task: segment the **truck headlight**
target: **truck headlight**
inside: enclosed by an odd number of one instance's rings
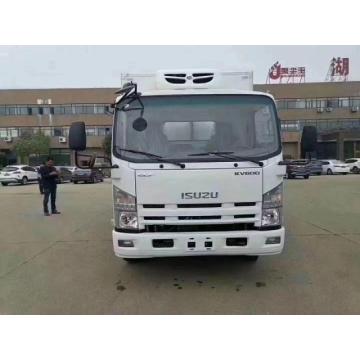
[[[115,225],[116,228],[125,229],[138,229],[138,220],[136,208],[136,197],[125,192],[121,190],[115,186],[113,186],[114,215]]]
[[[262,216],[262,227],[282,225],[282,215],[283,193],[283,184],[280,185],[271,190],[263,195]]]

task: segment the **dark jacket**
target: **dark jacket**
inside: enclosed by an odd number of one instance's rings
[[[50,175],[50,173],[56,171],[56,167],[42,166],[39,170],[41,176],[42,182],[44,187],[56,187],[56,182],[58,177],[57,173],[56,175]]]

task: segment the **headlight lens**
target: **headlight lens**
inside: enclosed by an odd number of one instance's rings
[[[263,209],[262,216],[262,226],[272,226],[281,225],[282,221],[282,209],[280,208],[270,208],[268,209]]]
[[[283,200],[283,184],[280,184],[280,185],[271,190],[263,195],[263,209],[267,208],[280,207],[282,206]]]
[[[115,186],[113,186],[114,215],[115,221],[115,227],[123,229],[138,229],[138,220],[136,208],[136,197],[125,192],[121,190]]]
[[[135,212],[120,212],[119,215],[119,222],[120,228],[135,229],[139,228],[138,227],[138,222],[137,213]]]
[[[283,184],[281,184],[263,195],[262,223],[262,227],[282,225],[282,214],[283,192]]]

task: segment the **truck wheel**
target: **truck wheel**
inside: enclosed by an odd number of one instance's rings
[[[28,180],[26,176],[24,176],[21,181],[22,186],[23,185],[26,185],[28,182]]]
[[[304,178],[305,179],[309,179],[309,175],[305,175]]]
[[[8,183],[2,182],[2,184],[1,182],[2,186],[8,186]]]
[[[333,173],[331,169],[328,169],[327,171],[327,175],[333,175]]]
[[[245,256],[245,259],[250,262],[256,262],[259,258],[259,256],[256,256],[253,255],[249,256]]]

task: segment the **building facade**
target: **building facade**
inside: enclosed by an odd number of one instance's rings
[[[115,89],[95,89],[78,89],[0,90],[0,151],[9,163],[17,162],[16,155],[12,149],[17,140],[26,134],[32,135],[40,132],[50,137],[51,154],[61,165],[71,165],[73,161],[67,142],[70,124],[75,121],[82,121],[86,122],[88,152],[102,153],[102,143],[105,136],[111,134],[112,118],[108,113],[109,105],[113,101]]]
[[[255,89],[273,94],[276,99],[282,126],[282,138],[284,146],[284,154],[292,158],[297,158],[301,157],[300,145],[302,130],[305,125],[316,126],[318,135],[318,144],[316,154],[318,158],[339,159],[343,160],[350,157],[360,157],[360,82],[321,82],[319,83],[283,84],[271,84],[255,85]]]
[[[91,89],[50,89],[0,90],[0,154],[9,163],[15,163],[18,159],[12,149],[17,140],[26,134],[35,134],[39,132],[51,137],[51,155],[55,157],[58,163],[69,165],[73,163],[72,155],[69,149],[67,140],[70,124],[75,121],[84,121],[86,125],[88,151],[102,154],[102,142],[107,134],[111,134],[112,118],[109,112],[110,106],[114,99],[115,88],[93,88]],[[322,82],[323,83],[279,84],[263,84],[255,85],[255,90],[271,93],[276,99],[282,126],[282,139],[284,146],[284,153],[287,157],[296,158],[301,157],[300,144],[303,126],[310,125],[316,126],[318,133],[317,157],[342,159],[350,157],[360,157],[360,82]]]

